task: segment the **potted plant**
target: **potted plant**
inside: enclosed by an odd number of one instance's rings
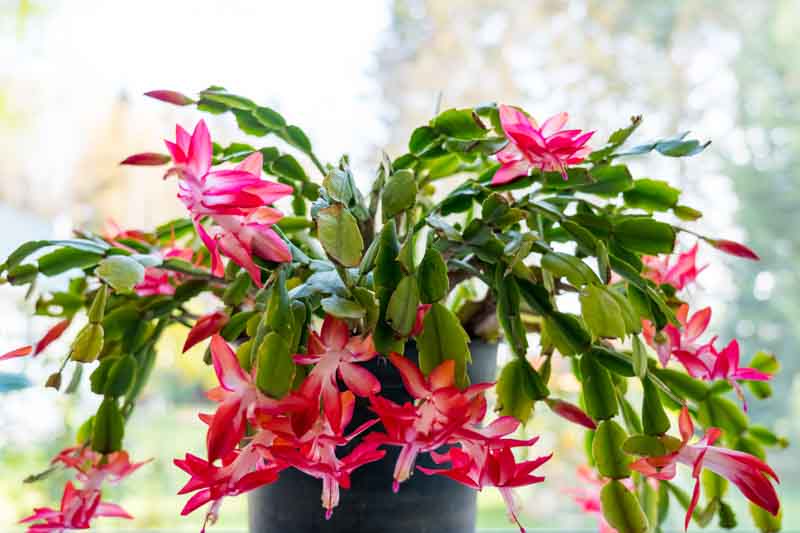
[[[252,531],[467,531],[475,528],[475,491],[496,486],[519,526],[512,488],[543,482],[542,467],[552,454],[515,455],[537,442],[522,429],[538,404],[587,429],[587,460],[594,470],[575,498],[618,532],[643,532],[662,523],[670,500],[686,508],[686,521],[705,525],[717,514],[723,527],[736,525],[725,491],[729,481],[749,499],[759,528],[775,530],[780,506],[763,449],[784,443],[766,428],[748,423],[742,383],[758,398],[769,396],[768,380],[778,367],[773,356],[759,353],[744,367],[737,343],[703,338],[711,309],[690,310],[681,293],[703,269],[695,264],[698,245],[674,259],[678,234],[730,254],[757,260],[755,253],[741,244],[697,234],[679,224],[700,218],[701,213],[679,202],[680,191],[657,179],[634,179],[624,160],[652,152],[671,157],[692,157],[708,146],[684,135],[627,147],[641,119],[637,117],[600,144],[589,130],[566,129],[566,112],[539,123],[519,108],[499,105],[446,110],[412,133],[406,155],[383,157],[368,194],[358,188],[346,156],[335,164],[322,164],[305,133],[274,110],[212,86],[195,99],[173,91],[152,91],[148,97],[217,114],[230,112],[251,143],[215,144],[201,119],[191,133],[179,126],[165,153],[145,152],[124,159],[125,165],[163,165],[189,215],[149,231],[107,229],[103,234],[75,231],[75,239],[25,242],[1,266],[8,284],[29,286],[38,313],[60,319],[36,345],[16,349],[0,359],[37,355],[62,334],[72,320],[86,320],[61,365],[45,385],[59,389],[64,370],[74,368],[71,387],[85,386],[103,398],[95,415],[80,426],[76,446],[60,452],[53,465],[76,470],[58,508],[39,508],[22,520],[34,531],[88,528],[95,516],[131,517],[118,505],[102,500],[102,485],[120,481],[141,466],[123,450],[125,425],[153,369],[158,340],[167,328],[188,327],[185,349],[209,340],[206,356],[220,383],[207,396],[217,404],[213,414],[204,414],[207,454],[174,460],[187,474],[185,515],[202,508],[206,523],[214,523],[224,498],[249,492]],[[550,393],[553,359],[566,358],[581,386],[579,406]],[[36,296],[35,278],[75,272],[66,290]],[[514,355],[495,378],[495,350],[482,340],[501,337]],[[213,294],[219,308],[199,318],[185,304],[200,293]],[[691,498],[671,482],[680,462],[696,480]],[[262,142],[275,138],[310,160],[318,176],[312,177],[292,154]],[[578,314],[564,311],[563,295],[572,293],[580,303]],[[497,415],[488,415],[486,391],[494,389]],[[444,196],[435,190],[447,178],[456,185]],[[90,368],[88,383],[80,384],[81,368]],[[708,504],[698,505],[702,479]],[[706,431],[699,440],[693,436],[695,423]]]

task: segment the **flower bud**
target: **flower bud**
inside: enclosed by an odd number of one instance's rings
[[[45,383],[45,388],[52,388],[59,391],[61,385],[62,377],[60,372],[57,372],[50,375],[47,379]]]
[[[191,104],[196,101],[179,92],[170,90],[154,90],[144,93],[144,95],[164,102],[170,103],[174,105],[183,106]]]
[[[216,311],[198,319],[188,334],[182,351],[185,352],[200,342],[219,332],[229,321],[229,317],[224,311]]]
[[[752,260],[760,260],[760,258],[753,250],[742,244],[733,241],[721,239],[713,240],[708,238],[707,242],[715,248],[728,254]]]
[[[549,408],[556,414],[569,421],[592,430],[596,430],[596,424],[586,413],[577,406],[563,400],[548,398],[545,401]]]
[[[85,326],[78,335],[73,343],[72,348],[71,359],[78,362],[89,363],[95,361],[98,357],[102,349],[104,341],[104,331],[102,325],[90,323]]]
[[[171,157],[167,155],[158,153],[147,152],[131,155],[119,163],[121,165],[144,166],[158,166],[163,165],[171,161]]]

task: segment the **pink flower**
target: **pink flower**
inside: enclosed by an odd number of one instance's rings
[[[466,425],[482,420],[486,411],[486,401],[482,392],[492,386],[491,382],[474,385],[462,391],[455,386],[455,361],[447,360],[431,371],[427,380],[411,361],[397,354],[390,354],[390,360],[400,372],[405,388],[418,404],[407,403],[402,406],[378,396],[370,396],[371,408],[380,418],[386,433],[371,433],[364,439],[371,442],[402,447],[394,471],[393,491],[399,490],[399,485],[410,477],[418,454],[435,450],[452,439],[458,430],[468,431],[471,437],[483,438]]]
[[[430,453],[431,457],[438,465],[449,461],[452,468],[440,470],[417,467],[420,471],[430,475],[436,474],[443,475],[477,490],[490,486],[498,488],[507,507],[510,517],[519,527],[521,532],[525,531],[518,518],[518,509],[513,497],[512,488],[543,482],[545,477],[532,475],[532,472],[550,459],[552,455],[543,456],[529,461],[517,462],[510,446],[490,447],[484,453],[477,455],[457,447],[450,448],[446,454]]]
[[[731,255],[752,260],[760,260],[760,258],[753,250],[742,244],[733,241],[721,239],[708,239],[707,242],[717,249]]]
[[[717,351],[712,342],[702,347],[694,353],[683,350],[676,350],[672,352],[685,368],[688,374],[696,378],[708,381],[720,379],[726,380],[734,389],[743,403],[744,408],[747,412],[747,404],[744,398],[743,392],[737,380],[752,381],[767,381],[771,379],[772,375],[750,368],[739,366],[740,352],[737,339],[733,339],[722,351]]]
[[[770,476],[778,483],[778,477],[768,465],[754,456],[743,452],[712,446],[722,432],[716,428],[709,428],[705,436],[693,445],[687,444],[695,431],[688,409],[684,406],[679,417],[679,426],[682,439],[681,447],[676,451],[663,456],[642,458],[631,464],[631,468],[646,476],[662,480],[672,479],[676,473],[676,464],[680,463],[691,467],[695,483],[692,499],[685,517],[685,528],[687,528],[700,496],[700,473],[704,467],[727,479],[737,487],[747,499],[776,516],[781,505],[774,487],[769,479]]]
[[[101,501],[100,491],[95,489],[77,490],[71,482],[66,482],[59,509],[46,508],[35,508],[33,514],[21,520],[20,523],[41,522],[29,525],[28,533],[42,533],[46,532],[59,533],[77,529],[89,529],[91,520],[96,517],[114,517],[130,519],[134,518],[118,505]]]
[[[698,249],[697,242],[689,251],[678,255],[676,262],[672,265],[672,256],[668,255],[662,256],[644,256],[642,260],[645,266],[644,276],[650,279],[657,284],[668,284],[673,286],[678,290],[682,290],[690,283],[694,282],[696,278],[707,266],[707,265],[698,268],[696,264],[696,257]]]
[[[513,107],[501,105],[499,111],[501,124],[509,143],[497,155],[501,166],[492,179],[491,185],[499,185],[511,182],[527,174],[531,168],[536,168],[544,172],[551,171],[560,172],[566,181],[567,177],[566,166],[581,163],[590,150],[586,144],[594,132],[584,133],[580,130],[562,130],[569,116],[565,111],[547,119],[540,128],[536,121]]]
[[[578,486],[565,490],[581,508],[584,513],[595,515],[598,521],[598,529],[599,533],[616,533],[616,529],[610,526],[603,516],[600,496],[600,492],[606,481],[601,478],[588,466],[583,465],[578,467],[576,472],[577,476]]]
[[[272,450],[277,459],[286,463],[309,475],[322,480],[322,504],[326,511],[326,519],[330,519],[334,508],[339,504],[340,488],[350,488],[350,474],[356,469],[365,464],[379,460],[385,455],[385,451],[377,450],[378,443],[363,442],[358,445],[346,456],[340,458],[336,452],[336,447],[348,444],[354,438],[376,423],[378,420],[371,420],[362,424],[345,437],[342,433],[352,419],[355,403],[355,396],[350,390],[340,393],[338,400],[341,404],[339,409],[340,419],[332,423],[325,417],[319,415],[309,429],[294,442],[298,448],[275,446]]]
[[[563,418],[569,421],[582,426],[588,429],[595,430],[596,426],[595,422],[582,410],[577,406],[562,400],[549,398],[544,401],[552,411]]]
[[[176,142],[165,141],[174,161],[174,166],[168,170],[167,175],[176,174],[180,179],[178,196],[191,213],[198,233],[211,254],[213,274],[219,276],[223,274],[220,251],[248,271],[256,284],[261,287],[260,271],[251,258],[254,254],[271,261],[286,262],[291,260],[291,254],[286,244],[271,228],[283,215],[277,210],[267,206],[292,193],[292,187],[260,179],[263,158],[260,152],[254,152],[232,170],[211,170],[212,150],[211,138],[205,124],[201,119],[191,136],[180,126],[176,126]],[[207,230],[200,221],[207,215],[215,223]]]
[[[672,354],[678,351],[684,353],[695,354],[700,350],[704,350],[705,346],[698,345],[697,341],[707,328],[712,313],[709,307],[700,310],[693,314],[691,318],[688,318],[688,304],[682,304],[676,313],[676,317],[681,325],[680,329],[668,323],[659,335],[655,330],[655,326],[647,320],[642,320],[643,334],[647,343],[656,350],[662,366],[666,367]]]
[[[182,350],[184,353],[195,345],[217,333],[228,323],[229,318],[227,314],[223,311],[218,310],[199,318],[188,334]]]
[[[143,281],[136,285],[134,289],[137,295],[142,297],[156,295],[173,295],[175,292],[175,285],[171,282],[182,280],[181,275],[175,272],[165,270],[155,267],[149,267],[145,269],[145,275]],[[173,241],[173,245],[160,251],[160,255],[164,259],[176,258],[191,263],[194,256],[194,250],[175,246]]]
[[[65,448],[52,460],[53,464],[60,463],[67,467],[77,471],[76,479],[84,484],[84,489],[99,490],[103,483],[107,482],[113,484],[119,483],[151,460],[132,464],[126,451],[120,451],[105,455],[95,452],[87,446]]]
[[[326,418],[336,432],[340,429],[338,425],[341,419],[339,389],[336,376],[340,376],[347,388],[359,397],[366,397],[380,391],[380,383],[375,376],[359,364],[373,359],[377,354],[370,336],[362,337],[351,337],[346,323],[328,314],[324,320],[320,333],[310,332],[307,354],[298,354],[294,356],[295,362],[306,365],[311,364],[315,365],[301,386],[300,393],[308,399],[321,399]]]

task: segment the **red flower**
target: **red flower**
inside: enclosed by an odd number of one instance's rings
[[[104,482],[115,484],[121,481],[149,462],[150,460],[132,464],[126,451],[120,451],[105,455],[96,452],[87,446],[65,448],[52,460],[53,464],[60,463],[67,467],[77,471],[76,479],[84,484],[84,489],[98,490]]]
[[[225,458],[221,467],[216,466],[211,462],[187,453],[184,459],[174,459],[174,464],[190,475],[190,479],[177,494],[183,494],[194,492],[181,511],[181,515],[187,515],[206,503],[212,502],[204,522],[213,524],[216,520],[223,498],[227,496],[235,496],[276,481],[280,471],[289,465],[274,462],[265,452],[272,443],[275,436],[268,431],[259,431],[243,449],[231,451]]]
[[[377,450],[379,443],[363,442],[358,445],[347,456],[337,457],[336,448],[347,444],[354,438],[376,423],[377,419],[366,422],[347,435],[343,435],[344,428],[348,426],[352,418],[355,405],[355,396],[350,390],[340,393],[338,400],[341,404],[339,409],[340,419],[332,423],[326,417],[318,415],[311,427],[292,444],[297,447],[275,446],[271,450],[277,459],[288,464],[309,475],[322,480],[323,484],[322,495],[322,504],[326,511],[326,519],[330,518],[339,501],[340,487],[350,488],[350,474],[356,469],[365,464],[379,460],[385,455],[385,451]]]
[[[188,105],[194,103],[194,100],[186,96],[179,92],[170,90],[155,90],[144,93],[146,96],[175,105],[182,106]]]
[[[436,450],[449,441],[458,430],[465,430],[466,425],[482,420],[486,411],[486,401],[482,393],[493,384],[485,383],[474,385],[462,391],[455,386],[455,361],[447,360],[431,371],[427,380],[413,363],[399,354],[392,354],[388,357],[399,371],[405,387],[411,396],[417,400],[417,406],[410,403],[401,406],[383,398],[374,396],[370,398],[371,408],[380,418],[386,433],[370,433],[365,440],[387,445],[400,446],[401,450],[394,471],[393,491],[398,491],[400,483],[410,478],[418,453]]]
[[[43,351],[53,342],[62,336],[64,332],[70,325],[72,319],[65,319],[52,326],[38,342],[33,346],[27,345],[6,353],[0,356],[0,361],[30,355],[35,356]]]
[[[781,506],[776,492],[768,476],[778,481],[777,475],[767,464],[754,456],[743,452],[711,446],[722,433],[718,428],[709,428],[705,436],[693,445],[687,444],[695,431],[688,409],[684,406],[679,417],[679,426],[682,438],[682,445],[678,450],[663,456],[642,458],[631,464],[631,468],[646,476],[664,480],[672,479],[676,473],[676,464],[681,463],[691,467],[695,483],[692,499],[685,517],[685,528],[687,528],[699,499],[700,491],[700,473],[704,467],[727,479],[737,487],[747,499],[776,516]]]
[[[309,399],[321,399],[326,418],[337,432],[338,426],[341,417],[337,374],[356,396],[365,397],[380,391],[380,383],[375,376],[359,364],[372,359],[377,355],[371,337],[351,337],[346,322],[329,315],[324,320],[320,333],[310,331],[307,354],[296,354],[293,359],[300,364],[311,364],[315,365],[301,386],[300,393]]]
[[[449,461],[452,468],[441,470],[416,467],[428,475],[436,474],[444,475],[474,489],[479,490],[489,485],[498,488],[506,504],[510,517],[520,527],[520,531],[525,532],[517,516],[518,512],[511,489],[515,487],[526,486],[544,481],[544,477],[532,475],[532,472],[550,459],[552,455],[543,456],[529,461],[517,462],[510,446],[490,447],[480,454],[471,454],[465,449],[453,447],[445,454],[430,453],[432,458],[438,465]]]
[[[208,420],[207,445],[209,463],[225,457],[232,452],[245,435],[247,419],[256,419],[260,415],[295,412],[307,409],[309,405],[306,399],[292,394],[281,400],[274,400],[263,395],[256,387],[254,374],[246,374],[241,367],[235,354],[221,336],[213,335],[210,346],[214,369],[221,386],[208,392],[208,398],[220,403],[216,411]]]
[[[119,163],[121,165],[144,166],[159,166],[167,163],[172,160],[169,155],[151,152],[145,152],[132,155],[128,157]]]
[[[491,185],[498,185],[512,182],[528,173],[531,168],[536,168],[544,172],[551,171],[560,172],[565,180],[568,178],[566,170],[568,165],[581,163],[590,150],[586,144],[594,132],[583,132],[579,130],[562,130],[568,119],[568,114],[563,112],[549,118],[539,127],[536,121],[513,107],[502,105],[499,108],[500,121],[509,143],[496,156],[502,165],[492,178]]]

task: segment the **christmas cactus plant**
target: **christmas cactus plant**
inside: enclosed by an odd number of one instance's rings
[[[589,130],[567,129],[565,112],[539,123],[519,108],[501,105],[446,110],[411,134],[407,153],[380,161],[369,192],[360,191],[346,156],[334,165],[319,161],[306,134],[275,111],[213,86],[194,99],[173,91],[151,91],[151,98],[216,114],[231,113],[249,143],[215,144],[202,119],[189,132],[178,125],[165,153],[147,152],[127,157],[122,164],[167,166],[163,175],[187,210],[187,216],[146,232],[108,227],[102,234],[76,230],[74,239],[27,242],[12,253],[1,267],[8,284],[28,287],[38,313],[58,320],[39,343],[11,351],[1,358],[37,357],[74,322],[84,323],[47,386],[58,389],[67,368],[73,374],[71,388],[83,386],[102,397],[97,412],[80,427],[74,446],[59,453],[51,467],[75,470],[58,508],[39,508],[22,520],[33,532],[83,529],[100,516],[131,518],[120,506],[101,499],[104,484],[118,482],[142,466],[125,452],[125,427],[154,367],[159,339],[168,328],[186,328],[185,350],[208,340],[205,362],[212,366],[220,385],[207,392],[215,411],[199,415],[206,432],[206,454],[174,460],[190,477],[180,493],[189,495],[182,515],[204,508],[206,524],[215,520],[224,499],[276,481],[289,468],[320,479],[323,512],[330,518],[353,471],[382,458],[389,448],[400,449],[391,484],[396,492],[410,476],[445,476],[477,490],[496,486],[519,525],[512,489],[544,481],[542,465],[559,450],[539,456],[526,450],[538,440],[524,432],[525,424],[541,406],[586,429],[588,466],[580,470],[581,486],[571,493],[587,511],[599,513],[603,529],[637,533],[659,528],[671,503],[684,507],[686,524],[706,525],[717,514],[723,528],[737,524],[728,500],[730,482],[751,502],[756,524],[768,531],[780,526],[776,473],[765,463],[765,448],[784,442],[764,427],[749,424],[744,397],[766,398],[778,363],[764,352],[743,363],[737,341],[724,342],[706,331],[712,310],[687,302],[686,289],[704,269],[695,262],[699,246],[755,260],[756,254],[741,244],[706,236],[681,226],[702,214],[680,202],[680,191],[660,180],[634,179],[625,161],[652,153],[670,157],[693,157],[709,145],[681,135],[644,144],[629,143],[640,116],[601,143]],[[470,338],[503,339],[513,355],[494,383],[469,383]],[[382,384],[366,364],[379,357],[397,369],[412,400],[401,405],[381,396]],[[568,401],[550,392],[553,361],[564,358],[580,384],[580,398]],[[66,290],[39,295],[36,279],[72,273]],[[203,316],[194,315],[188,302],[202,293],[212,294],[218,308]],[[680,464],[695,480],[691,496],[671,482]],[[350,424],[359,405],[372,413],[365,423]],[[419,455],[427,454],[439,468],[416,467]],[[402,355],[408,342],[417,344],[418,361]],[[449,193],[436,192],[448,177]]]

